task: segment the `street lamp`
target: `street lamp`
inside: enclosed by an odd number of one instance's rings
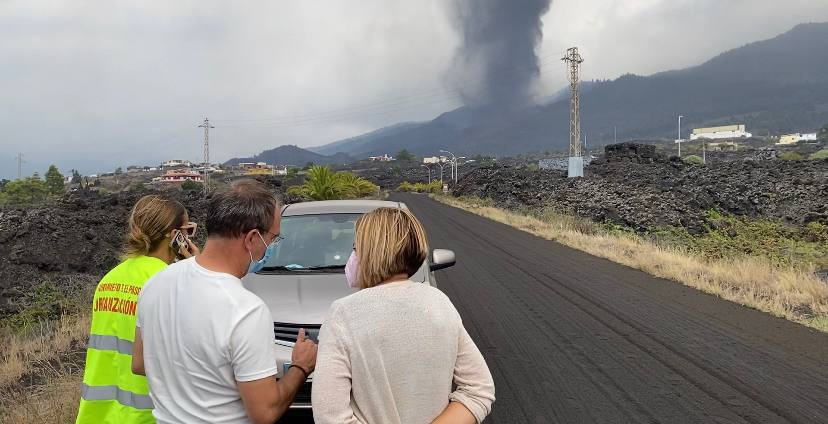
[[[452,177],[454,180],[455,185],[457,180],[456,171],[456,166],[457,160],[456,156],[452,153],[446,150],[441,150],[438,152],[450,154],[452,157],[452,162],[451,160],[452,166],[451,168],[452,172]]]
[[[420,165],[421,167],[425,167],[428,171],[428,184],[431,185],[431,170],[429,166],[425,165]]]

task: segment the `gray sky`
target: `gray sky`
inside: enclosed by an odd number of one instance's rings
[[[16,177],[16,153],[25,155],[24,174],[42,173],[53,162],[65,173],[76,167],[84,173],[104,172],[132,164],[156,164],[169,157],[200,160],[202,136],[198,123],[207,115],[217,127],[211,131],[211,157],[215,162],[253,154],[285,143],[312,147],[398,122],[429,119],[460,104],[445,78],[459,41],[447,7],[450,0],[270,1],[167,1],[0,0],[0,178]],[[560,89],[566,81],[560,58],[567,47],[578,45],[585,59],[583,78],[614,78],[626,72],[646,74],[698,64],[723,51],[782,33],[799,23],[828,21],[828,2],[822,0],[555,0],[543,19],[544,35],[538,49],[542,73],[534,89],[540,98]]]

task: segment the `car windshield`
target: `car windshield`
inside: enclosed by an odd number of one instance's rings
[[[329,269],[342,272],[352,250],[355,237],[355,222],[362,214],[321,214],[317,215],[288,216],[282,218],[280,230],[281,234],[285,239],[277,245],[275,252],[263,270],[284,270],[297,271],[319,269]]]

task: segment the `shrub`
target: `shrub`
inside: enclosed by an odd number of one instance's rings
[[[809,158],[811,160],[828,159],[828,149],[823,149],[810,155]]]
[[[192,180],[187,180],[183,182],[181,186],[182,190],[187,191],[199,191],[203,190],[203,184]]]
[[[689,155],[685,157],[684,156],[683,161],[688,164],[699,165],[700,165],[704,164],[704,160],[700,157],[697,155]]]
[[[797,161],[805,159],[803,155],[797,152],[785,152],[778,156],[779,160]]]

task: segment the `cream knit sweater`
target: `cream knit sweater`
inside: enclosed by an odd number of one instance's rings
[[[494,398],[494,382],[484,359],[464,328],[459,315],[449,299],[439,290],[420,283],[405,281],[389,283],[363,290],[334,302],[320,332],[317,366],[313,376],[312,403],[315,423],[422,424],[429,423],[440,414],[450,401],[460,402],[468,408],[480,422],[489,414]]]

